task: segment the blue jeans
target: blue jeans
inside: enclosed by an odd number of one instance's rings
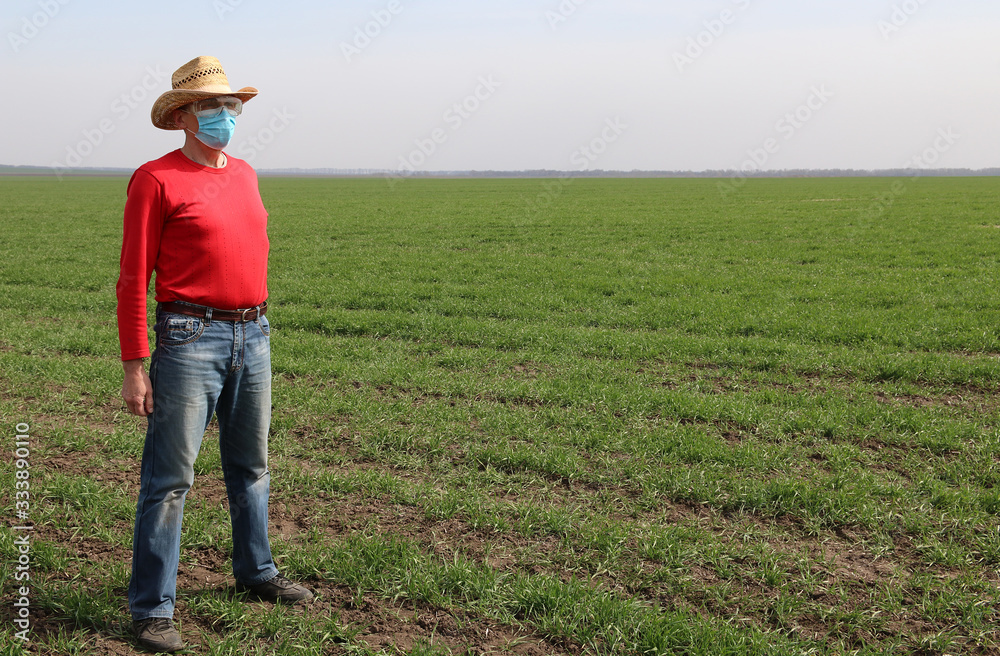
[[[157,336],[149,373],[153,388],[153,412],[148,418],[134,531],[132,571],[128,594],[130,610],[133,620],[173,616],[184,500],[194,478],[193,466],[208,424],[214,413],[218,418],[222,472],[228,496],[233,536],[233,573],[238,582],[251,586],[268,580],[278,573],[271,556],[268,535],[269,470],[267,464],[267,441],[271,411],[270,331],[266,316],[250,322],[220,321],[158,311],[155,329]]]

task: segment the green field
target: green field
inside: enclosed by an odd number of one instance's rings
[[[220,654],[999,654],[1000,622],[1000,178],[874,179],[757,179],[724,196],[714,180],[576,180],[554,188],[539,180],[405,180],[391,189],[384,180],[262,179],[261,190],[269,214],[274,413],[271,438],[272,544],[280,569],[318,591],[317,602],[301,610],[247,602],[235,593],[227,559],[231,544],[217,445],[206,438],[186,510],[177,617],[194,653]],[[22,653],[15,643],[14,426],[31,424],[31,654],[131,654],[122,629],[144,421],[122,411],[114,297],[126,179],[0,178],[0,410],[7,453],[2,474],[2,654]]]

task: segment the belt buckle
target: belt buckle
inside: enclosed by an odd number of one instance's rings
[[[247,313],[256,309],[257,308],[249,308],[240,311],[241,313],[241,322],[245,322],[247,321],[246,316]]]

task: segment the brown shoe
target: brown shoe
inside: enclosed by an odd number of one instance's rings
[[[292,603],[311,601],[314,596],[312,592],[302,585],[294,583],[280,574],[265,582],[254,585],[246,585],[238,582],[236,586],[238,591],[248,591],[254,598],[270,601]]]
[[[184,644],[171,619],[156,617],[133,621],[133,631],[139,644],[149,650],[159,653],[171,653],[184,648]]]

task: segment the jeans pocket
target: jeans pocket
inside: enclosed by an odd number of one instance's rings
[[[255,323],[256,323],[261,332],[264,336],[269,338],[271,332],[270,328],[269,323],[265,316],[259,316]]]
[[[179,346],[194,342],[203,334],[205,326],[203,319],[179,314],[164,314],[157,326],[158,338],[160,346]]]

